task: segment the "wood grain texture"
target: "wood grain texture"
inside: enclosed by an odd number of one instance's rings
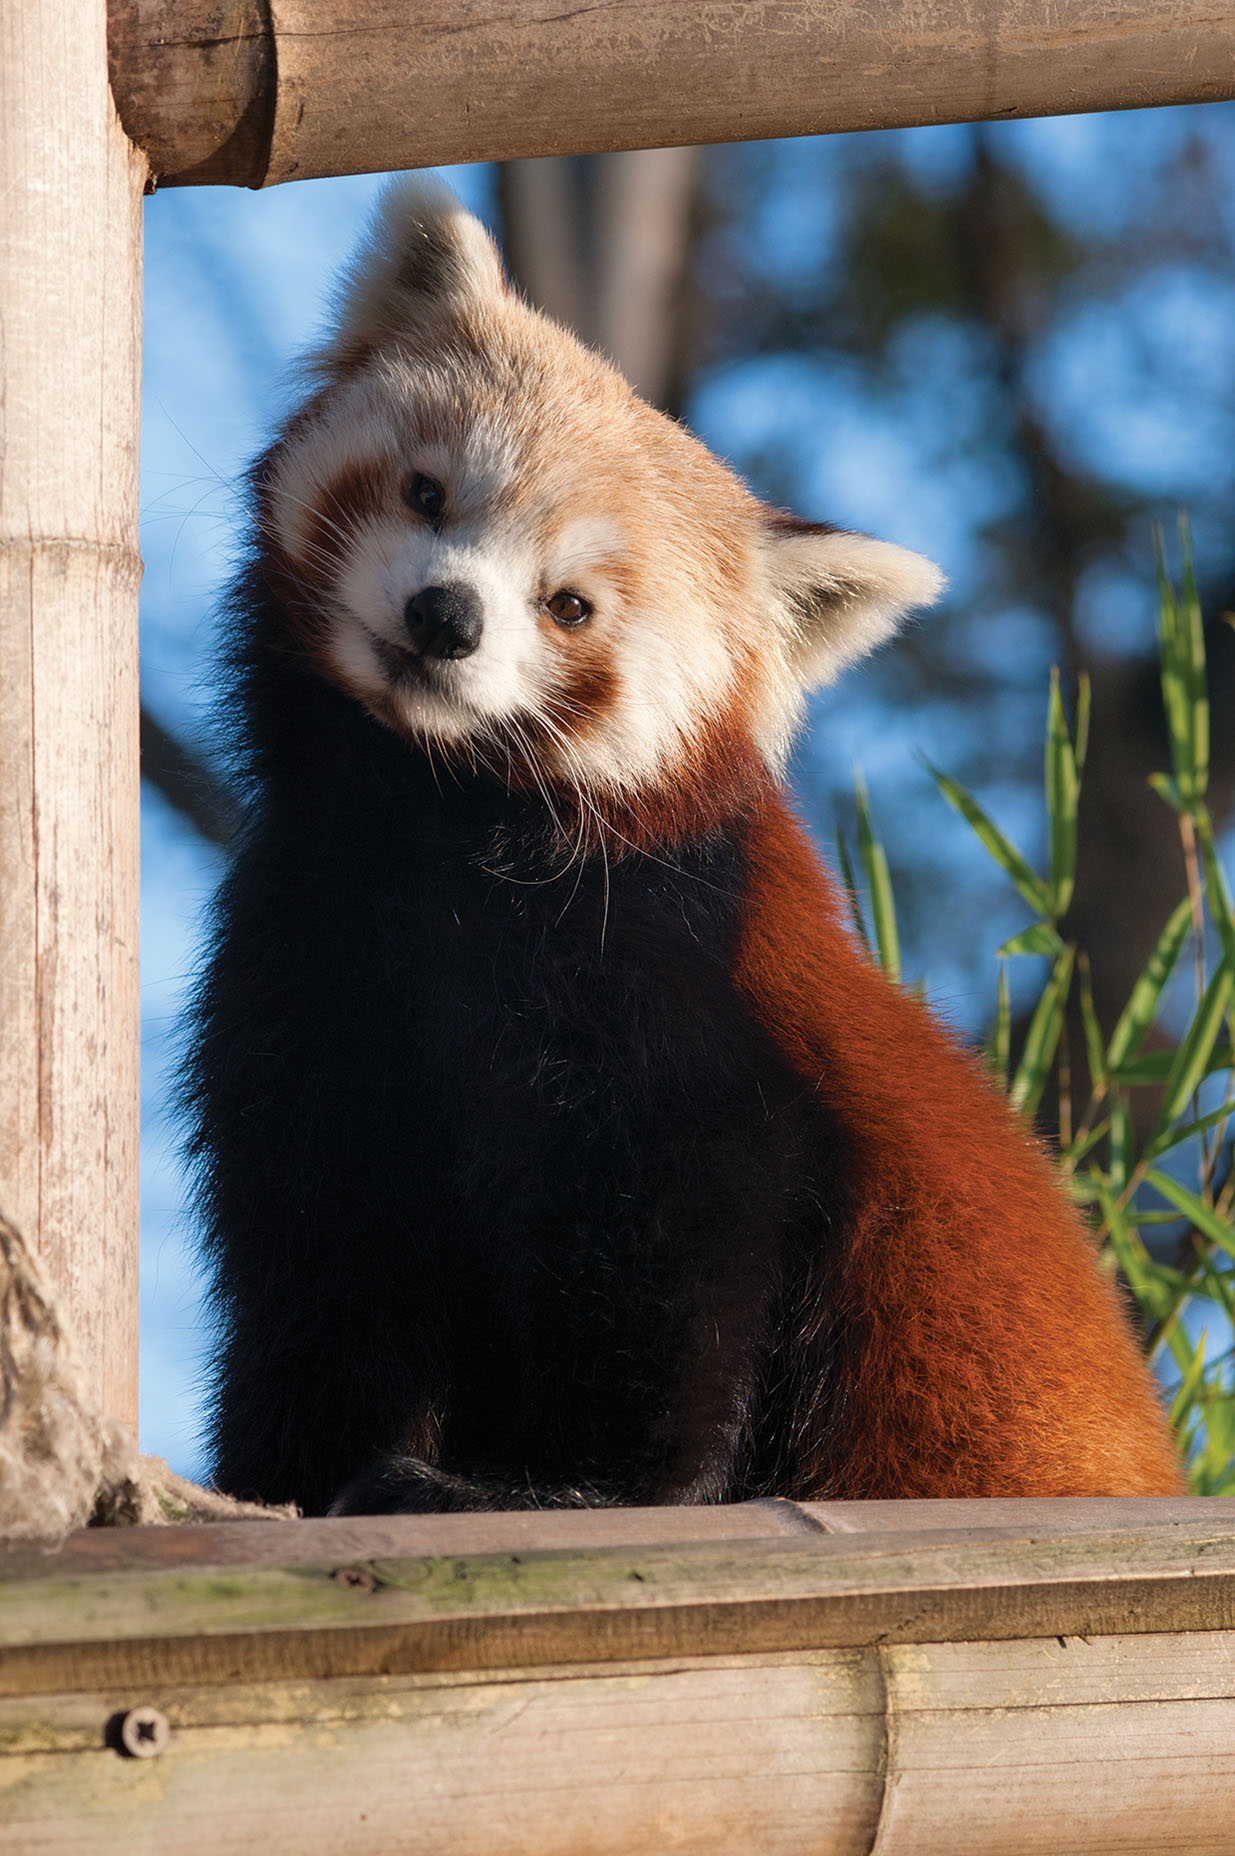
[[[207,184],[216,179],[257,186],[268,158],[273,105],[273,44],[268,9],[257,0],[109,0],[108,40],[113,93],[123,126],[145,155],[154,177],[175,168],[179,184]]]
[[[284,1529],[279,1563],[159,1564],[85,1571],[70,1558],[11,1559],[0,1592],[0,1694],[161,1679],[187,1683],[478,1671],[697,1655],[759,1654],[871,1645],[1235,1628],[1235,1530],[1219,1502],[1205,1519],[1053,1532],[1046,1524],[829,1536],[820,1532],[604,1546],[516,1547],[480,1553],[422,1547],[412,1555],[390,1555],[389,1522],[380,1523],[366,1555],[362,1523],[352,1523],[348,1557],[300,1558],[296,1523]]]
[[[0,1581],[174,1568],[344,1563],[352,1559],[431,1557],[726,1542],[845,1533],[890,1535],[941,1529],[963,1539],[992,1528],[1057,1539],[1073,1533],[1121,1536],[1149,1529],[1160,1543],[1194,1523],[1221,1533],[1228,1513],[1235,1533],[1235,1510],[1210,1498],[1107,1498],[794,1502],[768,1499],[729,1505],[303,1519],[291,1524],[258,1522],[82,1530],[52,1548],[0,1542]]]
[[[209,178],[253,186],[312,176],[590,150],[667,146],[913,124],[1026,116],[1215,99],[1235,96],[1235,16],[1212,0],[972,0],[654,0],[613,0],[564,8],[558,0],[421,0],[270,0],[266,39],[257,38],[258,0],[115,0],[114,80],[127,127],[165,184]]]
[[[137,466],[141,192],[145,165],[121,132],[107,88],[105,0],[7,0],[0,15],[0,151],[7,190],[0,220],[0,328],[3,345],[3,468],[0,477],[0,1204],[25,1235],[60,1298],[101,1404],[109,1414],[135,1425],[137,1348],[138,927]]]
[[[1220,1856],[1235,1849],[1235,1816],[1228,1808],[1235,1771],[1235,1635],[1210,1631],[1193,1637],[1160,1635],[806,1651],[778,1657],[693,1657],[579,1670],[182,1686],[162,1682],[0,1701],[0,1803],[13,1856],[66,1856],[109,1851],[277,1856],[284,1851],[374,1856],[402,1850],[441,1856],[660,1856],[668,1850],[722,1856],[916,1856],[1094,1852]],[[137,1704],[158,1707],[170,1724],[169,1748],[157,1762],[125,1760],[107,1746],[108,1722]]]
[[[1190,1501],[819,1504],[809,1516],[784,1502],[711,1509],[363,1519],[130,1531],[120,1552],[96,1533],[73,1537],[59,1553],[22,1548],[0,1559],[0,1811],[6,1856],[163,1856],[291,1856],[666,1856],[939,1856],[1080,1856],[1235,1856],[1235,1524],[1225,1503]],[[152,1760],[117,1753],[117,1721],[135,1708],[157,1709],[169,1726],[167,1750]]]

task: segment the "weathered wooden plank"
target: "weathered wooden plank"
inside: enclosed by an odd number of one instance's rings
[[[1189,1637],[1123,1637],[889,1649],[882,1658],[887,1702],[887,1782],[874,1852],[904,1856],[987,1856],[1006,1849],[1024,1856],[1067,1856],[1067,1852],[1138,1852],[1153,1856],[1199,1852],[1220,1856],[1235,1850],[1235,1635],[1216,1632]]]
[[[660,1856],[667,1851],[804,1856],[920,1856],[1092,1852],[1220,1856],[1235,1849],[1231,1788],[1235,1773],[1234,1635],[1210,1633],[832,1650],[773,1658],[693,1658],[574,1671],[543,1669],[507,1675],[321,1681],[32,1696],[0,1704],[0,1809],[16,1856],[78,1856],[87,1852],[257,1853],[413,1851],[448,1856]],[[155,1761],[126,1760],[106,1745],[109,1718],[143,1701],[161,1710],[171,1726],[166,1751]]]
[[[69,1319],[98,1399],[107,1413],[135,1425],[137,1360],[138,920],[137,469],[142,159],[119,129],[107,84],[105,0],[20,0],[0,13],[0,164],[6,180],[0,223],[0,346],[3,352],[3,469],[0,473],[0,1203],[37,1255]]]
[[[609,1662],[676,1655],[762,1653],[870,1644],[1224,1628],[1235,1626],[1235,1535],[1219,1502],[1211,1519],[1053,1535],[1045,1527],[928,1531],[862,1537],[817,1534],[638,1546],[300,1562],[290,1528],[284,1564],[168,1567],[89,1574],[52,1560],[0,1585],[0,1694],[140,1681],[154,1671],[179,1682],[234,1681]]]
[[[0,1799],[20,1856],[74,1856],[80,1851],[177,1852],[264,1856],[286,1850],[331,1852],[415,1851],[420,1856],[520,1851],[532,1856],[638,1856],[638,1852],[769,1853],[861,1848],[873,1829],[880,1795],[877,1767],[882,1732],[877,1681],[870,1666],[853,1657],[767,1667],[723,1664],[427,1689],[389,1684],[353,1692],[350,1716],[333,1709],[329,1683],[255,1719],[197,1725],[192,1698],[180,1702],[166,1754],[151,1762],[123,1760],[96,1742],[90,1754],[20,1753],[0,1760]]]
[[[164,1567],[346,1562],[350,1559],[491,1553],[790,1537],[823,1533],[884,1534],[941,1530],[959,1533],[1007,1526],[1023,1534],[1115,1533],[1150,1527],[1164,1540],[1171,1529],[1194,1522],[1222,1531],[1228,1513],[1235,1533],[1235,1510],[1208,1498],[1100,1498],[793,1502],[767,1499],[731,1505],[307,1519],[293,1525],[255,1522],[185,1526],[84,1530],[51,1547],[0,1542],[0,1579]]]
[[[605,1508],[569,1511],[511,1511],[498,1513],[316,1518],[287,1523],[262,1522],[82,1530],[51,1549],[26,1543],[0,1544],[0,1579],[191,1565],[208,1566],[344,1562],[351,1558],[446,1555],[682,1543],[691,1541],[757,1539],[821,1531],[815,1521],[792,1502],[771,1500],[712,1507]],[[1201,1502],[1193,1519],[1203,1519],[1212,1513],[1212,1504]],[[916,1504],[924,1508],[948,1504]]]
[[[268,12],[253,0],[113,0],[113,82],[123,122],[165,183],[217,180],[258,186],[295,178],[484,159],[716,141],[1209,100],[1235,95],[1235,16],[1205,0],[965,0],[673,0],[624,0],[564,9],[556,0],[510,0],[502,7],[430,0],[273,0]]]

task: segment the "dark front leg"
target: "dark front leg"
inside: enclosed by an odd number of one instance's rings
[[[548,1487],[495,1477],[469,1477],[444,1471],[400,1451],[381,1458],[346,1486],[329,1508],[332,1515],[363,1515],[405,1513],[489,1512],[508,1510],[574,1509],[620,1505],[620,1499],[614,1492],[595,1485]]]
[[[239,1325],[226,1342],[210,1434],[213,1450],[213,1480],[227,1494],[274,1503],[294,1502],[305,1514],[324,1514],[340,1490],[381,1450],[401,1446],[430,1459],[436,1452],[442,1392],[426,1373],[410,1371],[407,1355],[395,1355],[378,1345],[373,1334],[352,1335],[344,1322],[323,1320],[315,1333],[271,1337]]]

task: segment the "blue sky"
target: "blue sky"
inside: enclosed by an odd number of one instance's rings
[[[190,736],[203,725],[211,694],[212,608],[229,570],[238,518],[234,485],[293,390],[288,367],[318,331],[333,279],[352,246],[381,179],[363,177],[293,184],[261,195],[227,189],[171,190],[147,202],[142,499],[146,573],[141,604],[144,699],[170,725]],[[943,562],[962,608],[978,573],[975,534],[1013,492],[980,457],[985,408],[956,330],[927,324],[915,329],[898,358],[904,389],[880,402],[836,359],[773,356],[715,372],[696,392],[690,415],[703,436],[729,457],[774,449],[791,458],[799,508],[915,546]],[[1076,456],[1103,470],[1117,454],[1122,472],[1171,509],[1199,498],[1201,541],[1235,474],[1229,437],[1235,283],[1181,262],[1152,262],[1115,305],[1081,302],[1039,359],[1041,385]],[[185,991],[199,953],[201,913],[219,873],[218,859],[152,792],[143,794],[143,1019],[142,1444],[185,1472],[196,1470],[202,1315],[168,1091]],[[877,806],[909,838],[929,833],[934,862],[961,889],[980,881],[966,833],[937,818],[914,749],[949,764],[951,746],[975,724],[944,705],[889,717],[874,679],[859,674],[820,706],[797,768],[804,792],[833,790],[853,763],[862,762]],[[1137,206],[1203,117],[1211,143],[1235,175],[1235,115],[1224,105],[1195,110],[1004,125],[1035,185],[1095,241],[1135,224]],[[795,254],[835,238],[826,164],[860,159],[873,137],[784,144],[758,208],[758,237],[791,289]],[[1043,700],[1052,642],[1038,615],[1007,601],[997,621],[957,632],[974,658],[1015,659],[1019,674],[980,720],[996,740]],[[1086,591],[1086,624],[1115,651],[1143,640],[1153,618],[1145,574],[1107,568]],[[933,1000],[962,1026],[979,1025],[988,1005],[973,959],[940,944],[924,953]],[[962,149],[956,131],[900,132],[920,173],[945,186]],[[1012,775],[982,793],[1031,850],[1039,828],[1037,799]],[[986,947],[1022,925],[1020,904],[988,882],[979,902]],[[488,169],[448,170],[450,182],[483,215],[493,203]],[[949,381],[950,444],[941,446],[936,402],[913,383]],[[953,441],[970,427],[972,451]]]

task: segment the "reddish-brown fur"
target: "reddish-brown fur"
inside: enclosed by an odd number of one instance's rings
[[[439,200],[405,222],[395,195],[391,226],[353,284],[360,297],[317,370],[321,386],[256,472],[266,580],[283,607],[274,650],[300,655],[420,752],[540,795],[564,854],[605,859],[605,922],[610,862],[644,853],[659,865],[707,839],[725,846],[746,885],[734,980],[763,1027],[825,1107],[817,1122],[832,1170],[818,1225],[818,1281],[792,1289],[768,1374],[793,1415],[775,1439],[783,1473],[759,1486],[802,1497],[1172,1494],[1183,1486],[1151,1379],[1080,1220],[1067,1204],[1046,1157],[977,1066],[913,997],[886,982],[844,929],[829,882],[775,784],[803,695],[888,634],[899,612],[937,596],[938,574],[915,556],[768,510],[690,435],[637,400],[618,374],[505,289],[495,255]],[[523,616],[505,622],[546,674],[474,727],[435,733],[407,698],[336,649],[349,624],[379,631],[388,657],[402,637],[403,599],[421,583],[412,578],[340,620],[347,566],[384,523],[389,552],[428,534],[407,493],[421,468],[443,477],[446,529],[516,534],[533,566],[513,570]],[[734,1364],[706,1323],[682,1367],[683,1405],[714,1420]],[[432,1406],[401,1440],[414,1455],[437,1462],[444,1419]],[[590,623],[562,629],[545,609],[564,586],[594,609]]]
[[[841,1270],[841,1299],[851,1364],[839,1397],[845,1420],[839,1454],[833,1433],[797,1493],[868,1497],[1168,1495],[1184,1486],[1148,1374],[1087,1237],[1051,1175],[1048,1162],[968,1055],[950,1040],[914,997],[891,986],[861,954],[841,924],[832,890],[800,827],[778,794],[770,792],[749,827],[750,890],[740,957],[740,980],[762,1021],[801,1074],[821,1087],[845,1123],[860,1130],[853,1186],[857,1210]]]

